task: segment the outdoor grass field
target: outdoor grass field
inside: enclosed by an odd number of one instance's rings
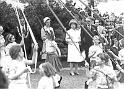
[[[80,68],[79,72],[80,74],[79,75],[71,76],[69,74],[69,69],[68,68],[64,68],[60,73],[60,74],[62,77],[61,85],[60,88],[56,88],[59,89],[84,89],[84,83],[87,78],[86,77],[85,71],[84,68]],[[31,88],[33,89],[37,89],[38,82],[42,76],[38,71],[34,74],[32,74],[30,75],[31,79]]]
[[[82,68],[83,64],[84,63],[80,63],[79,65],[80,69],[79,67],[79,72],[80,74],[79,75],[71,76],[69,73],[69,65],[66,60],[61,60],[63,67],[62,72],[61,70],[60,74],[62,77],[61,85],[60,88],[56,88],[59,89],[84,89],[84,83],[86,80],[87,79],[85,69],[83,66]],[[37,67],[37,72],[33,74],[30,75],[31,81],[31,88],[33,89],[37,89],[38,82],[42,76],[39,72]],[[40,64],[39,61],[37,66]]]

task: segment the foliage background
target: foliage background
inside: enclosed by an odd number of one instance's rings
[[[65,32],[57,21],[53,14],[50,11],[47,7],[45,3],[45,0],[19,0],[22,2],[28,2],[29,4],[30,5],[25,8],[24,12],[27,18],[33,32],[37,42],[38,42],[39,46],[39,53],[42,49],[42,44],[41,35],[40,31],[44,24],[43,23],[43,18],[48,16],[49,17],[50,17],[52,21],[51,25],[53,28],[55,32],[56,38],[56,42],[57,42],[59,47],[61,51],[63,56],[66,56],[67,54],[67,45],[65,41]],[[4,32],[4,37],[8,34],[6,33],[11,33],[15,35],[16,39],[17,44],[18,43],[21,41],[21,37],[19,35],[17,31],[18,23],[18,21],[14,10],[11,5],[7,5],[6,2],[1,2],[0,5],[0,25],[2,25],[3,26],[5,31]],[[51,6],[53,10],[56,14],[67,30],[69,29],[69,25],[68,24],[69,22],[72,18],[68,12],[67,13],[66,9],[62,8],[60,4],[59,4],[53,0],[49,0],[50,2],[50,6]],[[25,40],[26,48],[29,59],[30,59],[32,53],[31,48],[32,38],[31,40],[30,34]],[[67,2],[66,5],[67,8],[75,14],[78,12],[78,9],[75,9],[71,3],[72,2]],[[39,58],[40,60],[40,55]]]

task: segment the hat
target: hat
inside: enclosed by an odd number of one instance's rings
[[[47,20],[52,20],[48,17],[45,17],[43,20],[43,21],[45,24]]]
[[[69,26],[73,23],[76,23],[74,24],[78,25],[77,21],[74,19],[72,19],[71,21],[70,19]]]

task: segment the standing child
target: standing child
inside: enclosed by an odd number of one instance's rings
[[[26,67],[26,65],[30,65],[34,64],[37,59],[37,52],[38,46],[36,45],[34,45],[33,49],[33,53],[32,60],[26,60],[24,57],[24,53],[20,45],[15,45],[11,47],[9,51],[10,55],[12,59],[10,66],[8,70],[9,70],[8,75],[9,81],[10,79],[9,89],[28,89],[27,84],[25,83],[27,83],[26,79],[27,73],[28,72],[30,71],[30,67]]]
[[[97,59],[97,55],[100,53],[103,53],[103,48],[101,42],[100,44],[100,40],[99,36],[95,35],[93,38],[93,44],[89,49],[89,55],[88,55],[90,59],[90,67],[92,68],[96,66]]]
[[[55,79],[56,71],[54,67],[48,62],[44,63],[39,66],[40,70],[40,71],[43,75],[43,76],[40,80],[38,84],[38,88],[36,89],[54,89],[55,86],[56,88],[56,84],[57,80]]]
[[[66,34],[66,40],[68,43],[68,55],[67,62],[71,63],[70,64],[70,75],[79,75],[78,70],[78,63],[83,61],[83,57],[81,57],[81,55],[79,47],[81,40],[80,33],[81,35],[81,29],[77,29],[77,25],[78,25],[76,20],[74,19],[73,19],[69,22],[69,26],[72,28],[66,32],[69,34]],[[73,71],[73,65],[75,67],[75,71]],[[73,39],[73,43],[72,41]]]
[[[61,55],[60,49],[58,48],[57,44],[54,40],[54,35],[50,34],[47,32],[46,31],[47,37],[46,41],[45,39],[46,49],[47,57],[46,62],[48,62],[52,64],[52,66],[56,69],[57,73],[56,72],[56,77],[58,80],[58,81],[62,79],[63,78],[59,75],[58,74],[61,70],[62,69],[62,65],[59,58]],[[59,86],[59,84],[56,85]]]

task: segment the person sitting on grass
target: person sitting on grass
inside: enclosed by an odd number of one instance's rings
[[[114,89],[114,85],[117,81],[116,74],[112,67],[111,67],[106,64],[109,62],[109,56],[105,53],[101,53],[99,54],[98,55],[98,59],[96,60],[100,60],[96,63],[98,63],[97,66],[96,66],[92,69],[90,71],[89,76],[89,80],[85,83],[87,83],[88,87],[87,89]]]

